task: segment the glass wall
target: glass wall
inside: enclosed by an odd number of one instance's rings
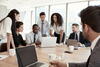
[[[32,25],[35,24],[35,20],[36,22],[35,17],[36,14],[35,13],[35,8],[33,8],[33,10],[31,12],[31,19]]]
[[[80,26],[80,30],[82,30],[81,27],[80,21],[81,23],[80,18],[79,16],[78,16],[81,10],[85,8],[89,5],[100,5],[100,1],[88,1],[90,2],[86,1],[84,2],[77,2],[73,3],[75,2],[71,3],[61,4],[49,5],[45,6],[35,7],[30,11],[29,10],[27,11],[21,12],[21,19],[24,23],[24,33],[27,33],[31,31],[31,28],[33,24],[37,23],[37,22],[39,19],[39,15],[41,12],[45,12],[46,14],[46,19],[49,23],[50,22],[51,16],[53,13],[60,13],[62,15],[64,22],[64,29],[66,33],[67,36],[69,36],[69,35],[72,31],[72,24],[75,23],[79,24]]]
[[[25,35],[31,31],[32,30],[31,26],[32,28],[31,17],[31,11],[23,11],[25,12],[21,12],[20,15],[21,20],[24,24],[24,29],[22,33],[20,34],[22,34],[24,39],[25,39]]]
[[[41,7],[37,7],[36,10],[36,16],[35,14],[36,18],[36,24],[38,20],[40,20],[39,14],[42,12],[45,12],[46,16],[46,18],[45,18],[48,22],[49,10],[49,6],[45,6]]]
[[[90,0],[89,5],[100,5],[100,1],[91,1]]]

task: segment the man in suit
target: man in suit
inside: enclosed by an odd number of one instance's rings
[[[38,47],[40,47],[41,43],[41,39],[42,37],[40,32],[39,31],[39,26],[36,24],[35,23],[32,27],[32,32],[31,32],[26,35],[26,40],[27,44],[31,44],[30,45],[34,44]]]
[[[80,16],[82,24],[83,32],[85,38],[86,38],[92,43],[91,48],[91,54],[88,59],[87,62],[81,63],[63,63],[58,61],[54,61],[50,62],[52,64],[48,67],[100,67],[100,6],[88,6],[88,7],[80,12]]]
[[[82,45],[83,43],[86,47],[90,46],[90,42],[84,38],[83,34],[79,29],[79,25],[77,24],[72,24],[72,29],[73,33],[70,34],[69,39],[74,39],[81,43]]]

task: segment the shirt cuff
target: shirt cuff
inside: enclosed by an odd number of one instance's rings
[[[67,67],[69,67],[69,63],[66,63]]]

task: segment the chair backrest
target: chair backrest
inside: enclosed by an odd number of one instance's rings
[[[8,51],[7,50],[7,43],[1,43],[0,46],[0,52]]]

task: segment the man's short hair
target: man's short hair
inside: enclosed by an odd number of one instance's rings
[[[74,26],[78,27],[79,25],[75,23],[71,25]]]
[[[100,6],[88,6],[88,7],[84,9],[81,11],[79,16],[80,16],[82,24],[83,24],[83,28],[84,28],[84,24],[86,24],[91,27],[92,30],[96,32],[100,33]]]
[[[23,26],[23,22],[19,21],[17,21],[16,24],[16,28],[19,28],[22,24]]]
[[[41,12],[40,15],[40,16],[45,15],[45,12]]]
[[[36,24],[35,24],[32,26],[33,30],[35,26],[40,27]]]

